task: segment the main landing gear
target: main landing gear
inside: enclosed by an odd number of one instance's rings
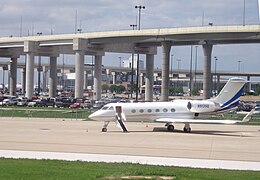
[[[106,121],[105,120],[104,125],[101,131],[103,132],[107,132],[107,126],[109,125],[110,121]]]
[[[171,123],[166,123],[165,127],[166,126],[167,127],[167,131],[171,132],[175,131],[173,130],[175,129],[173,124]],[[189,123],[184,123],[185,125],[183,129],[184,132],[189,133],[191,132],[191,128]]]
[[[174,130],[174,126],[170,123],[166,123],[165,127],[166,126],[167,126],[167,130],[171,132],[175,131]]]
[[[189,133],[191,132],[191,128],[189,123],[185,123],[185,125],[183,129],[184,132]]]

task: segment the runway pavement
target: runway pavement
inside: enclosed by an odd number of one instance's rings
[[[175,126],[177,130],[174,132],[167,132],[163,126],[165,124],[151,123],[127,123],[130,133],[123,133],[116,127],[115,123],[111,123],[108,127],[108,132],[104,133],[100,132],[103,123],[99,122],[75,120],[49,119],[6,118],[0,118],[0,150],[30,151],[41,152],[54,152],[69,153],[92,154],[134,156],[172,158],[198,159],[207,160],[219,160],[256,163],[260,166],[260,126],[228,125],[192,125],[192,133],[182,133],[183,124],[178,124]]]

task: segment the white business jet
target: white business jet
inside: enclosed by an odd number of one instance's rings
[[[230,78],[217,97],[212,99],[202,100],[174,100],[170,102],[150,102],[128,103],[110,103],[106,105],[101,109],[91,114],[88,118],[98,121],[104,121],[104,125],[102,129],[102,133],[107,131],[107,127],[110,121],[116,122],[118,126],[123,132],[128,132],[124,121],[150,121],[155,122],[166,123],[167,131],[173,131],[174,127],[173,123],[184,123],[183,132],[191,132],[190,123],[228,124],[233,124],[241,122],[245,122],[249,121],[253,111],[249,112],[242,121],[236,120],[215,120],[199,119],[203,117],[203,118],[235,108],[238,105],[240,96],[243,92],[244,84],[245,86],[246,81],[240,78]]]

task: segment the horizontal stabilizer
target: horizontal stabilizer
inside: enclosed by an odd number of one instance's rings
[[[243,119],[242,122],[246,122],[250,121],[253,114],[255,110],[256,109],[252,109]]]

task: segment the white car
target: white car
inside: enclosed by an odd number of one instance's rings
[[[260,114],[260,106],[256,106],[255,109],[255,110],[253,114]]]

